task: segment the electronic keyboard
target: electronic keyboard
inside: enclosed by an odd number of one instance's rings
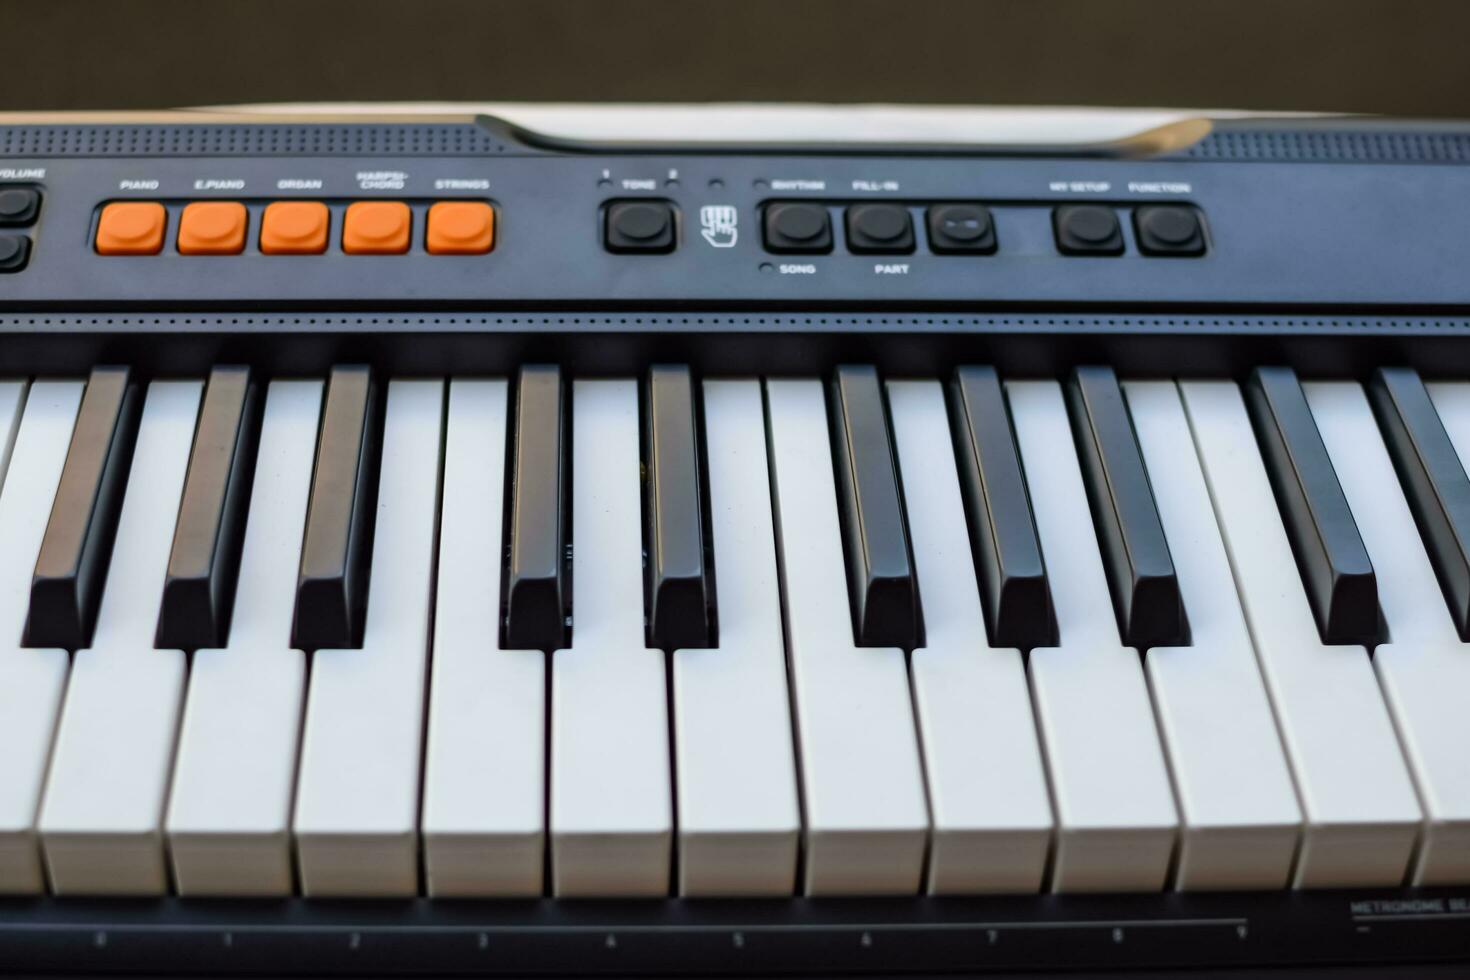
[[[156,117],[0,117],[0,972],[34,975],[958,975],[1200,970],[1211,976],[1469,976],[1470,956],[1470,125],[1369,120],[1187,120],[1110,144],[601,143],[529,131],[492,118],[275,118],[181,113]]]

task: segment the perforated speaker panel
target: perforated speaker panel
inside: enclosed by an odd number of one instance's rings
[[[1331,129],[1244,129],[1219,128],[1181,154],[1191,159],[1249,161],[1470,163],[1470,132],[1446,131],[1413,131],[1389,129],[1341,130]]]
[[[507,144],[483,128],[470,123],[389,124],[205,124],[25,125],[0,127],[0,157],[54,157],[245,156],[257,155],[306,156],[362,155],[405,156],[465,156],[492,155],[507,152]]]

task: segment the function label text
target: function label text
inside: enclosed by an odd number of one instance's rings
[[[1051,181],[1048,186],[1050,191],[1054,192],[1087,193],[1108,193],[1112,188],[1110,181]]]
[[[1175,181],[1130,181],[1127,185],[1128,193],[1145,194],[1191,194],[1192,186],[1189,182]]]
[[[356,173],[356,180],[361,190],[403,190],[409,175],[405,172],[393,170],[382,170],[380,171],[360,171]]]

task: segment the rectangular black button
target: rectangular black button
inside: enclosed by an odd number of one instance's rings
[[[995,646],[1028,649],[1047,646],[1054,642],[1055,628],[1047,579],[1033,514],[1001,384],[995,370],[989,367],[962,367],[956,370],[951,386],[949,404],[951,427],[971,542],[990,639]]]
[[[915,648],[921,644],[917,585],[884,399],[876,369],[870,366],[839,366],[829,387],[836,478],[856,642],[861,646]]]
[[[298,578],[292,645],[303,650],[354,648],[360,646],[365,608],[381,425],[378,394],[369,369],[363,365],[334,368],[328,381],[306,520]]]
[[[260,422],[258,391],[247,367],[227,366],[212,370],[204,396],[184,487],[165,583],[155,645],[161,648],[190,650],[225,647],[239,568],[239,562]]]
[[[1074,371],[1067,389],[1069,412],[1094,523],[1114,601],[1121,637],[1126,645],[1144,649],[1185,643],[1183,605],[1177,577],[1123,394],[1112,369],[1105,366],[1081,366]]]
[[[126,367],[100,367],[92,370],[80,407],[35,568],[29,601],[26,646],[80,650],[90,645],[112,549],[127,476],[137,436],[143,394]]]
[[[554,650],[566,646],[567,586],[565,519],[565,482],[564,399],[559,368],[549,365],[529,365],[521,368],[518,386],[513,443],[511,503],[509,518],[509,558],[505,581],[505,646],[509,649]]]
[[[660,650],[711,647],[712,584],[708,578],[695,400],[689,368],[682,366],[655,365],[649,369],[645,392],[645,538],[648,598],[649,645]]]
[[[1470,641],[1470,479],[1416,370],[1405,367],[1390,367],[1376,370],[1367,392],[1422,537],[1460,636]]]
[[[1264,367],[1255,369],[1246,388],[1246,399],[1256,436],[1323,642],[1329,644],[1373,644],[1380,632],[1375,572],[1302,389],[1292,368]]]

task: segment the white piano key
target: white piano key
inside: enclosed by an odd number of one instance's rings
[[[1239,595],[1295,779],[1305,824],[1292,883],[1298,888],[1395,885],[1404,878],[1421,820],[1418,803],[1366,651],[1362,647],[1326,646],[1321,642],[1239,388],[1229,381],[1190,381],[1179,384],[1199,457],[1231,563]]]
[[[679,892],[685,896],[790,895],[794,889],[800,822],[767,462],[764,405],[759,380],[706,381],[703,386],[706,455],[720,625],[717,649],[676,650],[672,662],[673,713],[679,832]]]
[[[667,894],[670,886],[673,819],[664,652],[644,646],[638,387],[630,380],[580,380],[573,383],[571,492],[572,496],[573,572],[572,647],[551,654],[550,814],[553,890],[559,896],[654,896]]]
[[[1180,582],[1190,631],[1189,646],[1149,649],[1145,664],[1181,814],[1181,836],[1174,885],[1181,890],[1286,888],[1302,822],[1289,769],[1237,594],[1226,554],[1177,387],[1171,381],[1127,382],[1122,386]]]
[[[294,823],[301,888],[308,896],[410,896],[418,891],[418,802],[440,462],[444,385],[440,380],[393,380],[388,387],[370,581],[362,649],[315,651],[312,660],[298,778]]]
[[[935,381],[889,381],[887,391],[923,609],[926,646],[912,652],[910,666],[933,825],[927,880],[929,893],[1035,892],[1040,889],[1054,824],[1023,662],[1019,650],[992,648],[987,641],[942,386]]]
[[[538,650],[500,650],[500,610],[508,386],[504,380],[453,380],[449,388],[433,661],[430,687],[422,826],[427,889],[431,896],[539,896],[542,891],[544,843],[546,654]]]
[[[7,472],[16,443],[29,390],[29,384],[23,380],[0,381],[0,484]]]
[[[304,653],[289,648],[296,579],[322,399],[321,381],[271,382],[265,405],[227,648],[194,653],[181,727],[166,826],[176,886],[181,895],[288,895],[293,891],[290,821],[306,674]]]
[[[1425,818],[1411,875],[1412,884],[1423,886],[1470,883],[1470,694],[1470,648],[1459,637],[1365,393],[1357,382],[1314,383],[1303,388],[1376,572],[1379,600],[1388,626],[1389,642],[1374,649],[1373,663],[1413,776]]]
[[[824,386],[818,380],[784,379],[765,383],[780,566],[783,579],[788,651],[805,813],[805,893],[812,895],[865,894],[913,894],[919,889],[928,834],[928,815],[905,659],[902,650],[855,646],[839,526]]]
[[[1454,382],[1432,381],[1425,384],[1435,408],[1457,454],[1463,463],[1470,460],[1470,382]]]
[[[1049,771],[1058,827],[1051,886],[1054,891],[1150,891],[1164,886],[1179,824],[1138,651],[1121,644],[1062,392],[1054,381],[1008,382],[1007,387],[1014,426],[1035,514],[1057,619],[1059,647],[1031,651],[1029,663],[1033,694]]]
[[[153,643],[166,571],[203,385],[196,381],[168,381],[149,384],[91,649],[76,652],[57,733],[39,824],[52,888],[56,894],[164,894],[168,888],[162,824],[187,668],[183,651],[154,649]]]
[[[84,385],[80,382],[38,382],[18,393],[13,385],[0,385],[0,405],[16,407],[0,410],[0,431],[16,433],[5,441],[5,479],[0,491],[0,553],[9,557],[0,567],[0,893],[38,893],[45,887],[36,823],[58,714],[70,664],[66,650],[25,649],[20,643],[27,615],[31,576],[68,448]],[[14,429],[14,413],[24,395],[18,431]]]

